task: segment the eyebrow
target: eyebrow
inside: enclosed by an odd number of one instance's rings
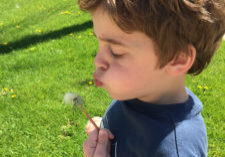
[[[120,41],[118,41],[114,39],[109,38],[105,38],[99,37],[100,40],[108,42],[115,45],[123,46],[127,46],[127,45]],[[94,31],[93,34],[96,38],[97,37]]]

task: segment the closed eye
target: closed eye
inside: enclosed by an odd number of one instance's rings
[[[119,58],[123,56],[123,54],[116,54],[110,47],[110,51],[113,57],[115,58]]]

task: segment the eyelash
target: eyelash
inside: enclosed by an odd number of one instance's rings
[[[113,57],[115,58],[119,58],[123,56],[124,55],[119,54],[121,55],[117,54],[116,55],[110,47],[110,51]]]

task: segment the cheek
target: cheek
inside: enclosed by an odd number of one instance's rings
[[[109,76],[110,77],[108,83],[105,88],[110,96],[115,99],[120,100],[125,100],[132,99],[136,97],[141,94],[145,86],[145,84],[144,82],[140,80],[139,76],[133,71],[129,69],[123,68],[114,68],[116,69],[111,69],[111,73],[107,77]]]
[[[136,72],[138,70],[134,68],[136,67],[128,66],[124,66],[117,64],[114,65],[110,67],[112,68],[107,72],[109,72],[107,78],[110,82],[111,86],[114,88],[126,87],[127,90],[130,86],[134,86],[139,80],[138,80],[139,78]]]

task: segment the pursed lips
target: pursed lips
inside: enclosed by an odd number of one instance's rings
[[[93,74],[94,80],[94,81],[97,87],[98,86],[99,87],[103,85],[103,83],[97,78],[96,74]]]

